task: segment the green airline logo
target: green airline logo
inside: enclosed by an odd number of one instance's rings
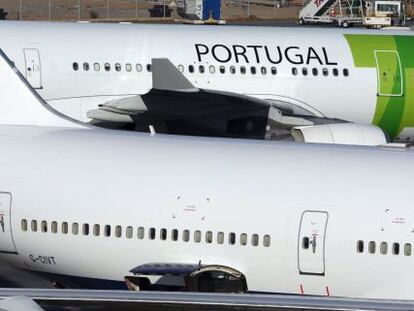
[[[414,127],[414,36],[394,35],[374,35],[346,34],[345,37],[350,47],[353,57],[355,67],[366,68],[377,68],[377,97],[376,110],[372,123],[382,128],[393,140],[401,132],[404,127]]]

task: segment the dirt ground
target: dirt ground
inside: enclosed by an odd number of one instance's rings
[[[148,9],[153,7],[154,4],[164,4],[163,0],[158,1],[138,0],[50,0],[50,9],[48,0],[0,0],[0,8],[4,8],[7,13],[8,11],[7,19],[12,20],[49,20],[77,20],[79,12],[78,7],[78,3],[80,3],[80,20],[107,20],[109,14],[109,20],[118,21],[148,21],[155,20],[159,21],[159,19],[150,18]],[[290,0],[287,2],[288,6],[284,7],[283,0],[222,0],[222,19],[231,20],[238,20],[246,18],[249,14],[252,19],[258,18],[261,19],[297,19],[298,13],[303,4],[303,0]],[[174,20],[177,16],[175,8],[175,2],[170,0],[164,0],[173,10],[171,18],[165,21]],[[22,12],[20,17],[20,1],[22,4]],[[109,10],[106,8],[109,1]]]

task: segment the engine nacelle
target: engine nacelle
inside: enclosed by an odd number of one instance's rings
[[[293,137],[296,142],[317,143],[341,144],[362,145],[381,145],[387,143],[387,137],[383,131],[377,126],[352,123],[335,123],[333,124],[329,124],[295,127],[291,132]]]

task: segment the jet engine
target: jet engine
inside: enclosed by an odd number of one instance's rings
[[[342,144],[363,145],[382,145],[387,143],[387,135],[377,126],[352,123],[334,123],[332,124],[325,124],[306,126],[295,127],[291,130],[291,134],[296,142],[317,143]]]

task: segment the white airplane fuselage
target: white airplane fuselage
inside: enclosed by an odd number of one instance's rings
[[[316,115],[342,119],[359,123],[373,123],[380,126],[393,138],[410,138],[414,122],[413,102],[414,92],[412,77],[413,68],[410,58],[414,49],[414,38],[411,31],[381,31],[326,29],[276,28],[272,27],[202,26],[107,24],[5,22],[0,24],[1,47],[44,98],[55,108],[77,119],[86,120],[86,112],[109,100],[145,93],[151,88],[151,73],[146,69],[152,58],[169,58],[196,87],[236,92],[272,100],[285,102],[302,108]]]
[[[156,135],[99,129],[74,122],[54,112],[29,88],[24,79],[0,52],[0,85],[3,93],[0,108],[0,143],[2,147],[0,162],[0,258],[18,267],[47,274],[53,280],[55,276],[84,279],[100,283],[102,287],[124,284],[124,276],[132,276],[131,269],[150,263],[208,265],[232,268],[245,276],[248,291],[394,299],[414,299],[412,288],[412,273],[414,215],[412,209],[411,181],[414,174],[414,152],[409,149],[377,147],[331,146],[271,141],[234,140]]]
[[[413,173],[411,164],[414,154],[410,151],[381,150],[377,148],[333,147],[314,145],[217,139],[196,139],[89,129],[74,129],[15,126],[0,126],[0,142],[3,148],[1,160],[0,195],[6,228],[0,236],[1,258],[19,267],[40,272],[121,283],[135,266],[153,262],[214,264],[231,267],[245,274],[249,291],[379,298],[412,299],[412,254],[404,253],[407,243],[411,245],[414,220],[408,186]],[[304,246],[304,237],[315,238],[315,248]],[[376,241],[375,253],[368,253],[368,241]],[[380,243],[388,243],[386,254],[380,253]],[[178,229],[178,241],[173,241],[172,229]],[[358,241],[364,241],[364,251],[358,252]],[[258,246],[252,246],[254,234],[258,234]],[[189,241],[183,240],[184,230],[189,230]],[[207,243],[206,232],[212,232],[212,241]],[[105,226],[110,226],[110,236],[105,236]],[[143,238],[139,238],[139,227],[145,231]],[[220,245],[218,233],[223,232],[224,238]],[[395,255],[395,243],[399,243],[399,253]],[[7,200],[11,201],[11,209],[7,211]],[[150,228],[154,228],[154,238],[150,237]],[[271,238],[265,247],[265,235]],[[244,233],[247,237],[245,246],[242,242]],[[27,221],[27,229],[23,229],[23,221]],[[165,240],[160,234],[166,229]],[[12,229],[8,233],[8,220]],[[128,238],[127,230],[133,230]]]

